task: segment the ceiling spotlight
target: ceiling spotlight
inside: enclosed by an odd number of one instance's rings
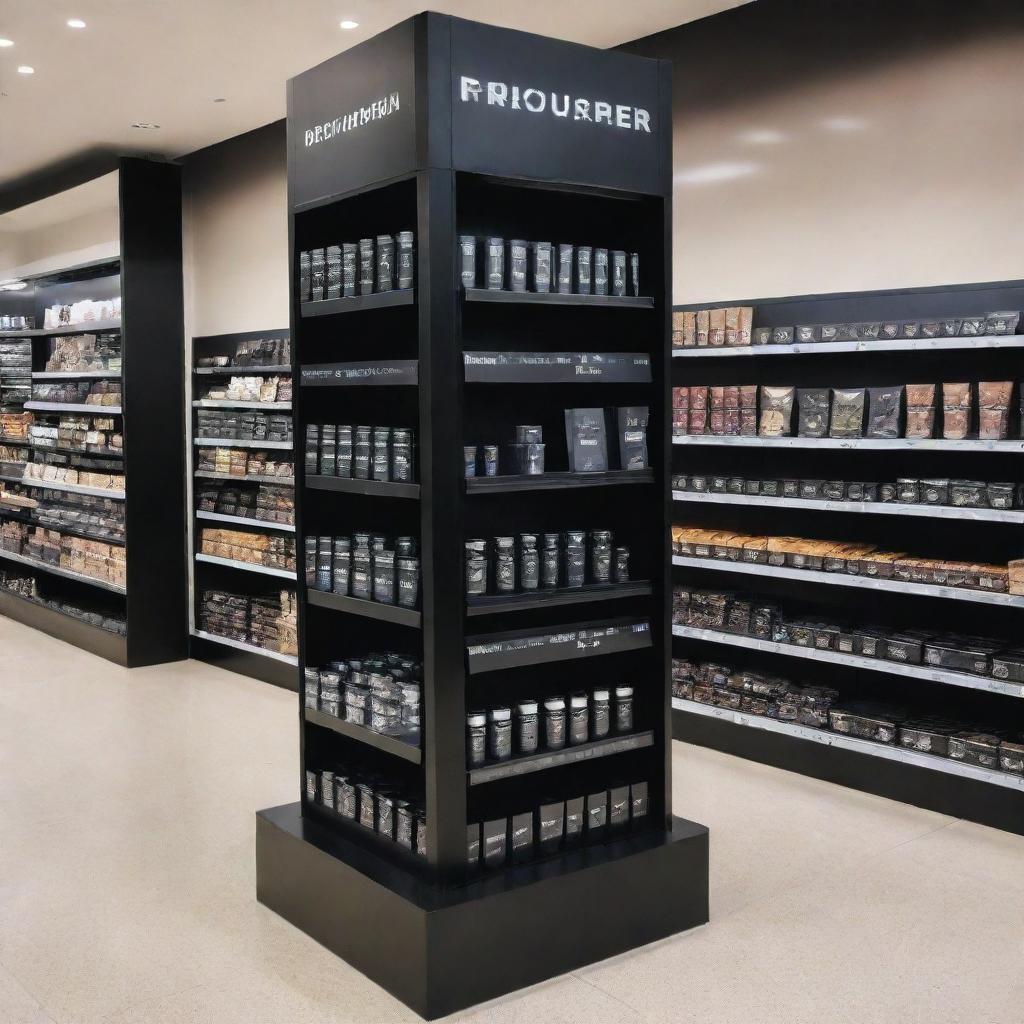
[[[131,124],[131,128],[146,130],[156,130],[160,128],[160,125],[152,122],[136,122]]]
[[[73,18],[66,21],[67,26],[73,29],[83,29],[86,27],[86,23],[82,20],[77,18]]]
[[[14,44],[13,40],[6,38],[0,38],[0,48],[5,48],[13,46]]]
[[[35,73],[34,67],[26,65],[21,65],[17,67],[17,73],[24,75],[31,75]]]
[[[353,30],[359,27],[359,23],[353,20],[345,19],[340,22],[340,28],[344,30]]]
[[[18,291],[27,288],[27,284],[24,280],[12,279],[0,282],[0,291]]]
[[[226,102],[226,98],[222,97],[218,98],[216,98],[212,101],[215,103],[222,103]]]

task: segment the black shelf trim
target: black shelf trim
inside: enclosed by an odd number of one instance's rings
[[[498,384],[648,384],[652,382],[651,362],[649,354],[618,352],[601,353],[584,351],[537,353],[471,350],[463,353],[465,383]],[[562,358],[563,362],[534,365],[507,361],[506,357],[524,357],[534,355]],[[601,362],[614,357],[615,363]]]
[[[475,477],[466,479],[466,490],[471,493],[499,493],[540,490],[557,490],[580,487],[594,487],[630,484],[650,484],[654,482],[654,474],[652,469],[638,470],[616,470],[599,473],[548,472],[535,475],[512,475],[488,477]]]
[[[320,475],[306,475],[305,480],[306,487],[314,489],[372,496],[402,498],[418,500],[420,496],[420,484],[332,477]]]
[[[464,292],[465,301],[470,302],[561,305],[576,306],[596,306],[604,308],[643,309],[653,309],[655,305],[654,297],[645,296],[620,296],[549,292],[516,292],[505,290],[495,290],[480,288],[466,288]]]
[[[579,588],[563,588],[552,590],[541,590],[515,594],[503,594],[467,597],[466,615],[470,617],[612,600],[652,595],[653,586],[645,580],[625,583],[592,584]]]
[[[469,769],[468,774],[469,785],[474,786],[500,780],[512,778],[557,767],[653,746],[654,742],[652,730],[625,735],[616,735],[590,742],[553,751],[549,750],[511,760]]]
[[[309,604],[324,608],[420,629],[422,624],[422,613],[417,610],[328,592],[307,587],[307,596]]]
[[[193,367],[193,373],[198,376],[233,376],[237,375],[252,376],[257,376],[265,374],[291,374],[293,368],[289,365],[271,365],[267,366],[240,366],[218,367]],[[192,339],[196,341],[200,339]]]
[[[380,734],[364,727],[347,722],[337,717],[318,710],[304,708],[305,722],[328,729],[415,764],[422,764],[422,752],[420,748],[391,737]]]
[[[367,310],[410,305],[415,302],[415,289],[394,289],[389,291],[330,299],[302,302],[300,312],[301,318],[307,318]]]

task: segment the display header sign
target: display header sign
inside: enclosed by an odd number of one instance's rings
[[[600,50],[519,32],[452,19],[452,98],[453,162],[458,169],[509,176],[523,176],[655,193],[662,191],[661,163],[662,132],[671,132],[671,126],[659,124],[659,77],[657,61],[615,51]]]

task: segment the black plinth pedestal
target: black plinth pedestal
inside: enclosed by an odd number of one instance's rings
[[[671,832],[638,833],[534,865],[513,868],[457,888],[437,888],[361,845],[301,816],[298,803],[257,812],[257,899],[337,954],[429,1020],[442,1016],[704,923],[708,921],[708,832],[705,827],[676,818]]]

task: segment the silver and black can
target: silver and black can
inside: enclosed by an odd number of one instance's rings
[[[594,248],[593,253],[593,291],[595,295],[608,295],[609,289],[609,254],[606,248]]]
[[[395,239],[390,235],[378,235],[376,239],[376,292],[383,292],[393,290],[394,286],[395,266]]]
[[[414,282],[415,261],[414,246],[414,233],[410,231],[400,231],[396,237],[397,245],[397,288],[402,289],[412,289]]]
[[[512,292],[525,292],[527,288],[528,264],[528,246],[526,241],[513,239],[508,242],[509,287]]]
[[[540,580],[540,555],[537,549],[537,536],[533,534],[520,534],[520,588],[524,591],[534,591],[539,588]]]
[[[460,280],[465,289],[477,288],[477,256],[476,237],[472,235],[459,235],[460,261]]]
[[[592,294],[592,246],[578,246],[576,250],[575,263],[575,292],[581,294]]]
[[[543,543],[543,549],[541,553],[541,584],[544,590],[557,589],[560,575],[560,535],[556,533],[544,534]]]
[[[558,294],[571,294],[573,290],[573,270],[574,248],[572,244],[560,243],[555,251],[556,255],[556,264],[554,270]]]
[[[359,293],[363,295],[372,293],[374,281],[374,243],[372,238],[359,239],[358,255],[359,259]]]
[[[534,292],[546,293],[551,291],[552,275],[552,247],[551,242],[531,242],[531,278]]]
[[[504,239],[496,237],[489,237],[487,241],[485,269],[487,290],[503,290],[505,278],[505,248]]]
[[[610,293],[614,296],[622,297],[626,295],[627,289],[627,275],[626,252],[621,250],[613,250],[610,254]]]
[[[357,295],[357,245],[353,242],[344,242],[342,246],[342,294],[347,297],[351,297]]]

